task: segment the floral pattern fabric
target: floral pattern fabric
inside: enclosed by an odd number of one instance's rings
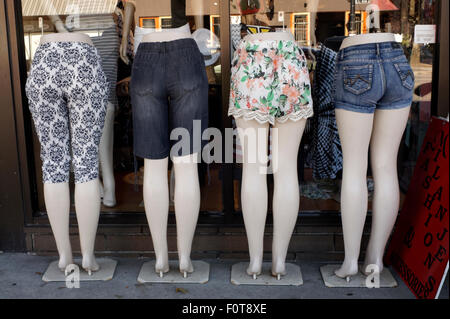
[[[41,146],[42,171],[44,183],[59,183],[68,182],[72,162],[76,183],[85,183],[98,177],[98,149],[103,129],[108,97],[108,82],[101,66],[101,59],[95,47],[86,43],[72,42],[52,42],[40,45],[36,52],[26,86],[26,92],[29,103],[29,107]]]
[[[269,123],[274,125],[276,121],[283,123],[290,119],[295,121],[313,116],[313,106],[311,94],[311,87],[306,58],[303,52],[294,41],[280,40],[244,40],[240,44],[233,57],[231,82],[229,114],[235,117],[243,117],[247,119],[254,119],[261,123]]]

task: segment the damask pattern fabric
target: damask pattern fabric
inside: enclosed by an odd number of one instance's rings
[[[243,117],[247,119],[254,119],[261,123],[269,123],[274,125],[275,120],[282,123],[288,120],[298,120],[313,116],[313,109],[311,93],[311,88],[305,55],[294,41],[278,40],[249,40],[243,39],[235,53],[232,61],[229,115],[236,117]]]
[[[107,79],[101,67],[101,59],[95,47],[87,43],[73,42],[51,42],[42,44],[37,49],[26,85],[26,92],[29,102],[29,106],[41,147],[42,170],[44,183],[63,183],[69,181],[69,175],[72,162],[76,183],[85,183],[98,177],[98,148],[102,134],[109,91]]]

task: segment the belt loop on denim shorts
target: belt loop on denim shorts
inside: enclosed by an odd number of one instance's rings
[[[380,58],[381,56],[380,44],[378,43],[376,44],[377,50],[377,57]]]

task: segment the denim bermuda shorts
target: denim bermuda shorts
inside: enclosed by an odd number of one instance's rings
[[[183,156],[201,152],[202,142],[201,135],[208,125],[208,83],[203,56],[194,40],[189,38],[165,42],[150,42],[140,43],[133,65],[130,91],[133,114],[134,148],[135,155],[147,159],[163,159],[170,155],[177,156]],[[171,155],[171,145],[183,140],[190,143],[184,147],[176,147]],[[182,134],[175,134],[171,140],[171,133],[173,129],[182,129],[175,131]]]
[[[400,44],[395,42],[384,42],[380,43],[366,44],[353,46],[340,50],[337,56],[337,63],[335,73],[335,108],[342,109],[362,113],[374,113],[376,109],[380,109],[384,110],[404,108],[410,106],[412,102],[415,77]]]

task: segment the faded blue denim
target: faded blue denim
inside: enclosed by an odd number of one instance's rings
[[[378,43],[359,45],[346,48],[339,51],[337,58],[337,63],[335,73],[335,108],[342,109],[362,113],[374,113],[376,109],[386,110],[393,109],[398,109],[410,106],[412,102],[414,85],[415,80],[413,71],[408,62],[401,45],[395,42]]]

